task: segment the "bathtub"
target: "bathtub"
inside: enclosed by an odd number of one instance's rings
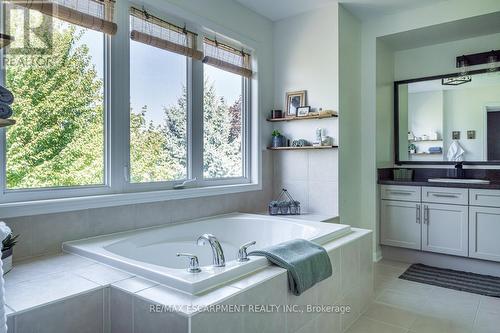
[[[250,261],[241,263],[236,260],[239,247],[243,244],[254,240],[258,243],[247,251],[249,251],[297,238],[307,239],[322,245],[334,239],[350,233],[350,227],[346,225],[316,222],[283,217],[275,217],[260,215],[235,213],[211,217],[157,227],[142,229],[63,243],[63,251],[86,257],[152,280],[190,294],[197,294],[216,287],[229,281],[263,268],[270,264],[267,259],[260,257],[250,257]],[[226,261],[226,267],[212,267],[212,252],[209,245],[196,246],[197,237],[205,233],[215,234],[222,246]],[[198,273],[187,273],[188,259],[176,256],[176,252],[188,252],[198,256],[202,271]]]

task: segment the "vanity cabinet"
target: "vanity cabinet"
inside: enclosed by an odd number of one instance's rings
[[[381,244],[431,252],[496,261],[500,262],[500,190],[452,188],[448,187],[414,186],[412,190],[411,186],[381,185],[381,226]]]
[[[420,250],[421,248],[421,203],[400,201],[382,200],[381,211],[381,217],[383,222],[381,226],[381,244]]]
[[[468,243],[468,207],[459,205],[437,204],[423,204],[422,245],[422,250],[432,252],[462,256],[467,256],[469,248]]]

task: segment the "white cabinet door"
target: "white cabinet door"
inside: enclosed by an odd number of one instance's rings
[[[421,203],[381,200],[381,244],[420,250],[421,248]]]
[[[500,208],[478,207],[470,207],[470,216],[469,233],[470,237],[469,252],[469,257],[488,260],[500,261]]]
[[[453,255],[464,256],[468,256],[468,206],[449,205],[441,204],[423,204],[422,244],[422,250]]]

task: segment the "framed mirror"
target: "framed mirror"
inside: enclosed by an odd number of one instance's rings
[[[466,164],[500,164],[500,72],[497,67],[495,71],[487,70],[470,71],[467,75],[452,74],[394,82],[395,119],[395,156],[396,164],[455,164],[459,162]]]

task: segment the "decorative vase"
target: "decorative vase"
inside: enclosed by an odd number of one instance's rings
[[[272,141],[272,147],[283,147],[284,145],[284,138],[281,134],[280,136],[273,136]]]

